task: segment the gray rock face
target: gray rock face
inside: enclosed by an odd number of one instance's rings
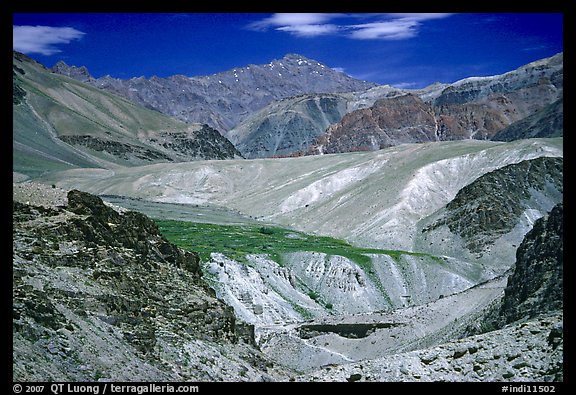
[[[517,251],[517,259],[513,274],[509,277],[500,314],[508,323],[522,319],[532,318],[541,314],[563,309],[563,204],[559,203],[551,211],[547,217],[541,218],[535,222],[533,229],[527,234]]]
[[[70,191],[66,208],[34,206],[15,200],[13,204],[13,294],[13,364],[15,381],[94,381],[103,379],[117,381],[261,380],[271,378],[267,372],[272,366],[254,347],[253,329],[236,320],[232,309],[216,299],[212,290],[203,282],[197,254],[181,250],[168,242],[159,233],[155,223],[142,214],[130,211],[120,213],[106,205],[98,197],[78,191]]]
[[[225,134],[247,158],[282,156],[288,156],[298,151],[305,150],[331,124],[340,120],[347,110],[346,98],[342,95],[330,94],[312,94],[299,96],[272,103],[264,109],[251,116],[235,128]]]
[[[85,75],[79,71],[84,68],[66,67],[60,63],[53,71],[84,80],[100,88],[113,92],[134,102],[190,123],[203,123],[223,132],[228,131],[251,114],[273,101],[306,93],[325,93],[344,92],[369,89],[377,84],[358,80],[336,71],[321,63],[296,54],[288,54],[281,59],[262,65],[250,65],[207,76],[189,77],[178,75],[166,78],[152,77],[148,79],[143,77],[126,80],[117,79],[107,76],[93,80],[86,79]]]

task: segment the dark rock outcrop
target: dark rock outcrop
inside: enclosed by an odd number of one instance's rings
[[[546,381],[563,381],[563,300],[563,203],[558,203],[547,215],[535,221],[533,228],[526,234],[516,253],[516,262],[509,274],[503,298],[484,312],[475,325],[467,328],[467,335],[476,335],[488,332],[498,334],[500,328],[527,327],[537,322],[543,322],[551,320],[554,324],[542,329],[536,328],[524,335],[523,339],[535,335],[541,337],[540,348],[546,350],[548,355],[540,359],[549,363],[548,356],[555,354],[555,361],[544,370]]]
[[[155,223],[144,215],[133,211],[118,212],[105,204],[96,196],[74,190],[68,193],[68,205],[64,207],[33,206],[17,201],[13,205],[13,300],[14,380],[57,381],[90,381],[102,378],[113,380],[226,380],[235,377],[250,377],[254,380],[272,365],[254,348],[254,331],[249,325],[237,322],[232,308],[216,299],[214,291],[203,281],[198,254],[180,249],[166,240],[159,232]],[[228,369],[226,373],[218,373],[222,367]]]
[[[216,130],[207,125],[202,125],[199,129],[191,133],[182,132],[178,133],[170,133],[160,132],[154,137],[148,140],[151,144],[159,146],[184,158],[189,157],[194,157],[207,160],[216,159],[228,159],[241,158],[242,155],[231,142]]]
[[[334,333],[341,337],[354,339],[365,338],[378,329],[395,327],[404,325],[401,323],[396,323],[392,322],[388,323],[384,322],[378,322],[376,323],[348,323],[326,324],[304,324],[299,327],[299,336],[303,339],[308,339],[328,333]]]
[[[517,252],[517,260],[513,272],[509,277],[500,313],[506,323],[533,318],[539,315],[543,315],[563,310],[563,203],[558,203],[547,216],[536,221],[533,228],[525,237]]]
[[[87,135],[65,135],[58,138],[70,145],[86,147],[91,150],[99,152],[105,152],[112,156],[126,160],[139,161],[155,161],[159,160],[169,162],[174,161],[171,157],[162,152],[136,145]]]
[[[535,159],[509,165],[485,174],[459,191],[454,198],[446,207],[445,213],[442,217],[423,229],[423,233],[430,232],[442,225],[447,225],[452,233],[459,235],[465,241],[465,245],[468,250],[479,255],[498,238],[508,233],[519,223],[522,213],[527,209],[547,212],[557,203],[562,200],[563,190],[563,158],[540,157]]]
[[[21,68],[14,64],[13,67],[13,104],[17,105],[21,103],[24,99],[26,95],[26,91],[20,86],[19,78],[25,74],[25,71]]]

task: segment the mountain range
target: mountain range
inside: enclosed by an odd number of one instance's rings
[[[408,90],[390,89],[371,103],[358,94],[339,97],[340,121],[332,122],[337,117],[332,107],[318,110],[311,106],[302,109],[293,105],[283,106],[269,106],[228,133],[230,140],[248,157],[271,156],[269,152],[285,155],[315,154],[374,150],[405,143],[467,139],[503,139],[495,134],[511,135],[503,130],[531,116],[531,132],[523,126],[525,135],[545,137],[562,134],[561,121],[549,122],[552,118],[561,120],[563,88],[563,53],[535,62],[504,74],[490,77],[472,77],[450,84],[435,84],[421,90]],[[547,127],[538,129],[538,119],[543,118]],[[313,102],[314,97],[302,97],[299,102]],[[306,141],[308,147],[302,150],[300,141]],[[328,119],[321,124],[309,120]],[[515,133],[516,139],[522,135]]]
[[[283,58],[274,60],[267,64],[259,65],[252,64],[207,76],[187,77],[180,74],[166,78],[152,77],[148,79],[141,77],[124,80],[107,76],[95,79],[90,75],[85,67],[68,66],[63,62],[58,62],[51,70],[55,72],[66,75],[110,92],[117,94],[134,102],[190,123],[204,123],[220,131],[224,134],[255,111],[276,100],[307,93],[328,93],[364,90],[377,85],[366,81],[360,81],[334,70],[319,62],[296,54],[287,54]]]
[[[473,138],[478,139],[489,139],[513,123],[534,114],[562,98],[563,92],[563,55],[559,54],[550,58],[528,64],[508,73],[491,77],[474,77],[461,80],[447,86],[418,95],[410,94],[395,98],[378,100],[372,107],[347,114],[340,122],[333,125],[321,136],[311,150],[319,150],[326,153],[345,152],[353,150],[377,149],[408,142],[443,141]],[[561,104],[548,110],[556,113],[562,108]],[[550,130],[542,137],[559,132]]]
[[[539,117],[561,119],[563,87],[563,54],[533,62],[501,75],[486,77],[471,77],[449,84],[437,83],[423,89],[407,90],[355,80],[320,63],[292,53],[264,65],[251,65],[208,76],[188,77],[114,79],[108,76],[94,79],[84,67],[69,66],[62,62],[57,63],[52,70],[117,94],[134,102],[186,121],[206,123],[223,134],[248,158],[373,150],[404,143],[464,139],[490,139],[517,133],[502,131],[531,116],[532,130],[537,127]],[[543,137],[557,135],[563,131],[560,120],[544,129],[540,128],[530,134]]]
[[[472,78],[412,91],[358,81],[295,53],[265,65],[252,65],[209,76],[129,79],[93,78],[85,68],[58,64],[50,70],[24,55],[13,52],[13,380],[26,381],[563,381],[563,54],[541,60],[498,76]]]

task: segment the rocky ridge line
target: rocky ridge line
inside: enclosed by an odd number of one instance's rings
[[[226,132],[239,123],[252,113],[264,107],[272,101],[306,93],[330,93],[363,90],[376,86],[376,84],[354,79],[319,62],[297,54],[287,54],[283,58],[274,60],[267,64],[257,65],[253,64],[210,75],[189,77],[178,75],[162,78],[154,76],[150,78],[141,77],[124,80],[106,76],[99,78],[92,77],[84,67],[67,66],[62,60],[52,68],[53,72],[62,74],[119,95],[127,99],[189,123],[199,123],[206,124],[222,132]]]

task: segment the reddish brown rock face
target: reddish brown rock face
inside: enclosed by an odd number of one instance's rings
[[[409,94],[407,95],[377,101],[372,107],[351,112],[343,117],[341,121],[329,127],[324,136],[320,137],[311,151],[316,150],[325,153],[330,153],[356,151],[375,150],[407,142],[436,141],[436,121],[431,107],[415,95]]]
[[[329,127],[305,153],[310,154],[374,150],[404,143],[473,139],[487,140],[514,123],[532,116],[563,97],[563,81],[562,56],[558,56],[528,65],[500,76],[472,78],[455,83],[431,95],[416,96],[416,92],[394,97],[381,99],[375,102],[373,106],[351,112],[344,116],[341,121]]]
[[[493,94],[479,100],[463,103],[458,102],[439,105],[425,102],[417,96],[411,94],[377,101],[372,107],[351,112],[343,117],[341,121],[330,126],[324,135],[320,136],[312,147],[308,150],[308,154],[375,150],[404,143],[457,140],[466,139],[490,139],[497,133],[510,125],[531,115],[553,102],[559,95],[549,82],[541,81],[539,83],[513,92]],[[443,104],[442,96],[435,101]]]

